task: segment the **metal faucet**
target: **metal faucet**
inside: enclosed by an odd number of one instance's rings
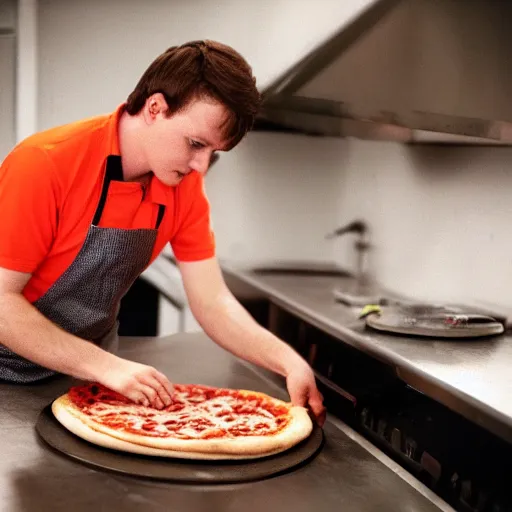
[[[368,241],[368,225],[363,221],[357,219],[344,226],[341,227],[329,233],[324,237],[327,239],[334,239],[348,233],[356,233],[359,235],[354,244],[357,256],[356,275],[357,281],[362,284],[365,280],[364,263],[365,252],[369,249],[370,245]]]

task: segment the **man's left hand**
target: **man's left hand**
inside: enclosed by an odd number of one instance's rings
[[[302,406],[310,409],[320,427],[323,426],[326,416],[326,410],[323,404],[323,397],[317,388],[313,371],[307,364],[295,366],[288,374],[286,378],[288,391],[293,405]]]
[[[241,305],[227,288],[217,259],[213,257],[205,260],[189,262],[180,262],[179,266],[190,307],[195,317],[209,337],[220,346],[237,356],[286,377],[288,390],[292,403],[309,409],[321,427],[325,421],[326,412],[323,404],[323,398],[316,386],[314,373],[308,364],[292,348],[269,331],[261,327]]]

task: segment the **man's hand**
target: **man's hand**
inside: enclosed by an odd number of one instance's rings
[[[323,397],[317,388],[313,371],[306,363],[295,366],[287,375],[286,379],[288,391],[293,405],[302,406],[306,407],[310,409],[319,425],[323,426],[326,416],[326,410],[323,404]]]
[[[323,398],[317,388],[313,372],[305,360],[298,355],[293,349],[266,329],[262,328],[241,305],[227,288],[216,258],[192,262],[180,262],[179,265],[190,306],[195,317],[209,337],[226,350],[252,363],[268,369],[286,377],[289,394],[294,405],[309,407],[319,424],[324,424],[326,413],[323,403]]]
[[[113,355],[109,361],[107,371],[103,371],[95,378],[98,382],[111,389],[120,393],[135,402],[146,406],[150,406],[160,409],[172,403],[173,386],[165,376],[152,367],[138,363],[126,360]]]

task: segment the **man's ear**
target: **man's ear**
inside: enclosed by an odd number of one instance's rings
[[[147,98],[143,110],[146,123],[151,124],[156,120],[159,115],[163,115],[167,113],[168,107],[165,98],[162,93],[155,93]]]

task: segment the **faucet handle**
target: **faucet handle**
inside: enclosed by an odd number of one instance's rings
[[[367,225],[364,221],[360,220],[354,220],[348,224],[339,228],[332,232],[327,234],[325,237],[327,239],[332,239],[340,236],[346,233],[357,233],[361,235],[365,234],[367,230]]]

